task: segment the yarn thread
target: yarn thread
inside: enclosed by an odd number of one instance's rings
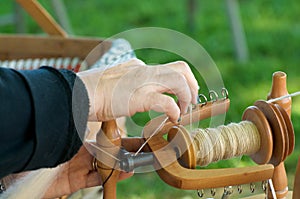
[[[261,141],[260,139],[260,135],[256,127],[252,122],[248,121],[243,121],[239,123],[231,123],[228,125],[223,125],[216,128],[196,129],[190,134],[193,138],[193,143],[197,152],[196,157],[197,161],[197,165],[201,166],[205,166],[212,162],[216,162],[220,160],[224,160],[243,155],[249,155],[253,154],[259,150]]]

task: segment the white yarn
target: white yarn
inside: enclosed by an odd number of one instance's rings
[[[29,199],[27,198],[34,199],[38,199],[42,198],[47,190],[54,180],[55,178],[59,173],[61,167],[55,167],[57,168],[53,168],[41,169],[29,172],[27,175],[19,179],[13,184],[4,192],[0,195],[1,199]]]
[[[192,136],[194,137],[194,145],[196,149],[197,153],[196,157],[197,159],[197,165],[202,166],[208,165],[210,163],[242,155],[249,155],[253,154],[259,150],[260,146],[260,135],[255,125],[248,121],[242,121],[240,124],[232,123],[226,126],[223,125],[216,128],[197,129],[192,132]]]

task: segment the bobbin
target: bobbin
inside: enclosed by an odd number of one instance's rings
[[[192,113],[184,115],[181,123],[183,125],[173,126],[169,127],[167,135],[168,135],[167,139],[171,145],[173,145],[174,149],[177,154],[177,158],[179,162],[183,167],[188,168],[194,169],[196,166],[196,150],[193,145],[193,141],[191,137],[189,132],[182,126],[188,124],[192,118],[193,123],[195,120],[201,120],[209,117],[209,115],[218,115],[227,112],[229,107],[230,102],[228,98],[229,94],[226,88],[222,88],[221,91],[222,98],[219,97],[216,91],[212,90],[209,91],[209,97],[211,101],[208,101],[206,96],[203,94],[199,94],[198,99],[199,104],[194,107]],[[201,101],[201,98],[203,98],[204,102]],[[178,130],[181,133],[177,134]]]
[[[276,166],[286,158],[292,151],[294,147],[294,135],[292,123],[285,110],[278,105],[275,105],[262,100],[255,102],[254,106],[249,107],[243,112],[242,120],[250,121],[255,125],[260,135],[260,141],[261,141],[259,150],[249,156],[258,164],[263,164],[270,163]],[[186,168],[195,168],[196,164],[196,150],[193,144],[193,140],[187,130],[182,126],[173,126],[168,133],[168,140],[174,147],[179,163]]]
[[[180,126],[175,126],[170,129],[167,135],[168,135],[167,140],[171,143],[175,150],[178,161],[183,167],[193,169],[196,167],[196,150],[193,144],[193,141],[189,133],[183,126],[179,125]]]
[[[258,164],[263,164],[268,163],[271,158],[272,154],[273,146],[273,141],[272,135],[271,128],[266,118],[261,110],[260,110],[255,106],[249,106],[244,112],[242,118],[242,120],[246,120],[252,122],[256,127],[257,128],[260,135],[260,139],[261,143],[259,151],[258,151],[254,154],[250,155],[253,161],[254,161]]]

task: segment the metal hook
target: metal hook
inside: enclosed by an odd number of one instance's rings
[[[6,186],[5,188],[4,184],[2,180],[0,180],[0,194],[4,192],[6,190]]]
[[[268,184],[267,180],[263,181],[262,182],[262,189],[266,194],[267,187],[268,189]]]
[[[251,193],[254,193],[255,189],[255,184],[254,183],[250,183],[250,189]]]
[[[216,193],[216,189],[212,188],[211,191],[211,195],[214,197]]]
[[[193,104],[190,104],[188,107],[187,113],[188,112],[189,112],[195,109],[197,106]]]
[[[201,190],[197,190],[197,193],[198,197],[202,198],[204,195],[204,190],[202,188]]]
[[[227,195],[231,195],[233,193],[233,189],[232,186],[226,186],[228,187],[224,187],[224,194]]]
[[[218,100],[218,95],[214,90],[210,90],[212,91],[209,91],[209,96],[211,101],[214,102]]]
[[[242,185],[238,185],[237,188],[239,194],[241,194],[243,192]]]
[[[198,97],[198,101],[199,105],[200,103],[204,105],[206,105],[208,100],[207,101],[207,97],[203,94],[199,94]],[[200,97],[202,97],[204,100],[204,102],[202,102]]]
[[[233,192],[232,186],[226,186],[228,187],[224,187],[224,191],[222,197],[222,199],[226,199],[229,198],[229,197]]]
[[[265,198],[268,198],[268,181],[266,180],[264,181],[262,181],[262,186],[261,184],[262,188],[262,189],[265,195]]]
[[[226,88],[222,88],[221,93],[224,99],[228,99],[228,94],[229,96],[228,91]]]

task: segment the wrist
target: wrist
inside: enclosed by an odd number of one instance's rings
[[[80,78],[84,85],[86,89],[88,98],[89,100],[89,106],[88,121],[98,121],[97,115],[96,100],[95,102],[96,96],[95,98],[96,92],[96,91],[99,79],[99,74],[95,70],[91,70],[78,73],[78,77]]]

